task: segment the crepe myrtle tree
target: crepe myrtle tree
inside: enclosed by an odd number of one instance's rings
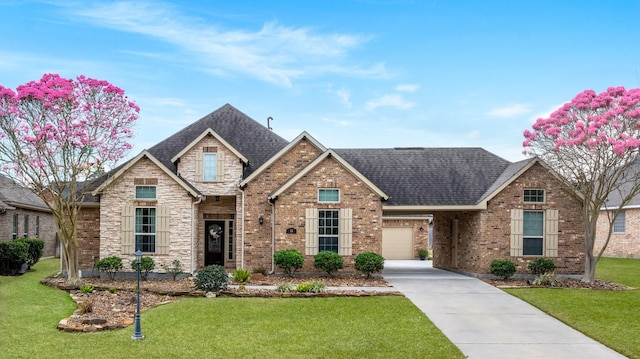
[[[599,94],[591,90],[585,90],[546,118],[539,118],[533,125],[533,130],[524,131],[524,153],[540,157],[568,182],[575,190],[583,204],[582,211],[585,228],[585,267],[583,280],[592,283],[595,279],[596,266],[610,240],[613,223],[623,207],[640,192],[640,88],[627,90],[623,87],[611,87]],[[594,255],[594,248],[597,220],[605,207],[610,230],[602,248]],[[607,201],[614,199],[617,205],[613,208],[607,206]]]
[[[77,220],[81,202],[85,194],[82,182],[111,167],[124,156],[131,146],[128,142],[133,136],[132,127],[139,114],[139,107],[125,96],[124,91],[106,81],[89,78],[82,75],[74,79],[65,79],[56,74],[46,74],[38,81],[32,81],[17,87],[16,91],[0,86],[0,169],[22,184],[32,188],[38,196],[42,198],[53,213],[63,251],[69,282],[75,282],[78,278],[78,253]]]

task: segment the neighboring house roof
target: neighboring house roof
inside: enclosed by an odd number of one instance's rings
[[[341,165],[354,176],[360,179],[365,184],[383,200],[388,200],[388,195],[386,194],[366,177],[361,174],[358,170],[354,168],[333,150],[327,150],[303,169],[292,177],[279,188],[269,195],[268,199],[272,201],[277,199],[278,196],[289,188],[299,180],[311,171],[324,160],[332,157]]]
[[[334,150],[361,173],[368,178],[390,197],[384,206],[430,206],[434,207],[475,206],[487,191],[512,163],[481,148],[389,148],[387,149],[340,149]]]
[[[636,185],[635,181],[631,181],[627,180],[627,182],[621,184],[619,191],[613,191],[607,199],[606,203],[606,207],[600,208],[603,210],[610,209],[614,209],[620,206],[623,201],[623,198],[627,196],[631,192],[632,188]],[[639,177],[640,167],[640,159],[638,159],[632,164],[631,164],[628,170],[632,174],[625,178],[635,179]],[[640,207],[640,193],[631,199],[627,204],[625,204],[624,208],[636,208]]]
[[[22,208],[49,212],[50,211],[43,200],[39,197],[31,190],[19,184],[12,179],[6,176],[0,175],[0,209],[11,210],[18,208]]]
[[[206,131],[211,129],[231,146],[233,150],[238,152],[248,159],[249,163],[245,170],[244,177],[250,174],[288,144],[289,142],[249,117],[231,105],[227,104],[209,114],[148,149],[150,153],[172,172],[176,173],[176,166],[171,160],[183,151],[185,147],[189,145]]]

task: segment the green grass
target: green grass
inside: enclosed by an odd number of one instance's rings
[[[622,291],[599,291],[580,289],[536,289],[507,289],[506,292],[526,301],[557,318],[594,339],[630,358],[640,358],[640,290]],[[622,284],[636,288],[640,288],[640,260],[628,259],[602,258],[598,264],[597,271],[597,278]]]
[[[70,315],[76,307],[66,292],[40,285],[38,280],[57,271],[57,260],[43,260],[36,265],[33,271],[19,277],[0,277],[0,358],[84,358],[103,357],[112,358],[135,357],[139,358],[178,357],[261,358],[267,357],[290,358],[350,358],[354,357],[463,358],[461,353],[407,298],[391,296],[352,298],[214,298],[181,298],[177,302],[142,312],[142,331],[146,338],[142,341],[131,341],[133,327],[117,330],[94,333],[65,333],[55,329],[59,320]]]

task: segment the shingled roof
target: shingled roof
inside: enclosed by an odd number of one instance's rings
[[[5,210],[11,210],[17,208],[25,208],[44,211],[50,211],[44,202],[44,201],[29,189],[20,185],[10,178],[2,175],[0,175],[0,209]]]
[[[244,176],[246,177],[280,150],[287,145],[287,141],[229,104],[226,104],[150,148],[147,151],[174,173],[177,171],[176,166],[170,160],[186,146],[208,129],[212,129],[234,148],[244,155],[249,160],[249,164],[245,171]]]
[[[481,148],[388,148],[386,149],[340,149],[334,150],[360,172],[391,197],[384,205],[393,206],[443,206],[476,205],[486,192],[512,163]]]

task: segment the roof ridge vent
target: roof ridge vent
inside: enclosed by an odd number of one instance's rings
[[[424,150],[427,148],[421,147],[394,147],[394,150]]]

